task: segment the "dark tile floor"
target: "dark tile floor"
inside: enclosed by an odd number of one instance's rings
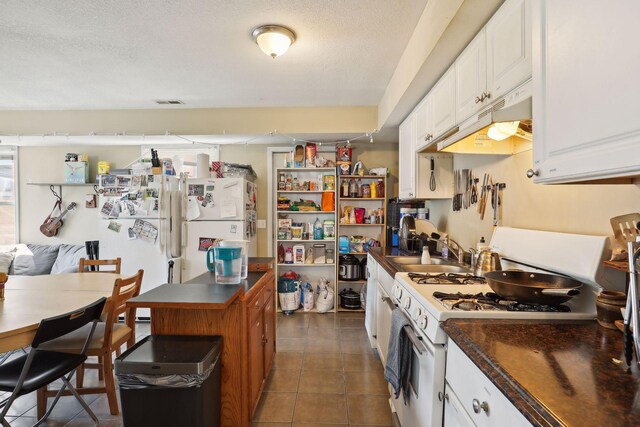
[[[364,315],[359,313],[317,314],[296,313],[290,316],[278,315],[277,332],[277,353],[275,362],[254,418],[254,426],[268,427],[337,426],[389,426],[393,425],[388,401],[389,395],[387,384],[383,377],[383,367],[378,357],[370,347],[364,325]]]
[[[291,316],[278,315],[277,332],[277,355],[260,403],[255,415],[253,426],[280,427],[349,425],[358,426],[392,426],[392,421],[388,401],[389,395],[380,360],[370,348],[364,326],[364,316],[358,313],[318,314],[295,313]],[[73,397],[63,397],[44,426],[94,426],[92,421]],[[32,426],[36,420],[36,397],[33,393],[19,398],[11,407],[9,421],[13,427]],[[106,395],[88,395],[84,398],[99,418],[102,427],[122,427],[121,416],[110,416]],[[139,323],[136,332],[138,339],[149,334],[149,323]],[[88,370],[85,381],[88,386],[98,382],[96,370]]]

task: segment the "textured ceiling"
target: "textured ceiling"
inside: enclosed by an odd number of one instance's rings
[[[222,107],[377,105],[425,5],[427,0],[111,0],[104,1],[86,0],[51,1],[0,0],[0,109],[96,109],[119,108],[176,108],[155,105],[154,99],[181,99],[189,108]],[[249,36],[253,27],[268,23],[279,23],[290,27],[297,33],[297,41],[285,55],[274,60],[262,53]]]

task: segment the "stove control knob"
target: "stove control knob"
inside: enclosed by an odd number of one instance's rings
[[[410,308],[411,304],[411,299],[408,295],[404,300],[403,303],[403,307],[408,310]]]
[[[412,315],[413,319],[417,321],[420,316],[421,316],[422,312],[421,308],[419,307],[415,307],[412,312]]]
[[[394,288],[393,292],[396,299],[400,300],[402,296],[402,289],[397,285],[395,285]]]
[[[418,325],[421,329],[425,330],[427,328],[428,320],[426,315],[422,315],[418,320]]]

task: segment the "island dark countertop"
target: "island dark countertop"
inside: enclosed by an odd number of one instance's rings
[[[237,298],[250,293],[252,289],[269,272],[265,271],[250,271],[247,278],[239,284],[230,285],[216,283],[215,274],[209,271],[181,284],[164,284],[129,300],[127,304],[132,307],[145,308],[154,308],[159,307],[224,309]],[[265,265],[272,262],[272,258],[250,258],[249,265],[257,263]]]
[[[572,426],[621,426],[640,425],[640,405],[634,404],[640,397],[640,373],[634,360],[630,371],[624,362],[622,334],[617,331],[604,329],[594,321],[528,321],[469,319],[450,319],[443,323],[443,328],[450,337],[501,391],[534,425],[543,426],[567,425]]]

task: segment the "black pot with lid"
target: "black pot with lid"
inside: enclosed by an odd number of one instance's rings
[[[355,292],[353,289],[349,288],[350,289],[343,289],[339,294],[339,302],[341,307],[347,309],[351,309],[355,310],[361,308],[361,304],[360,297],[359,293]]]

